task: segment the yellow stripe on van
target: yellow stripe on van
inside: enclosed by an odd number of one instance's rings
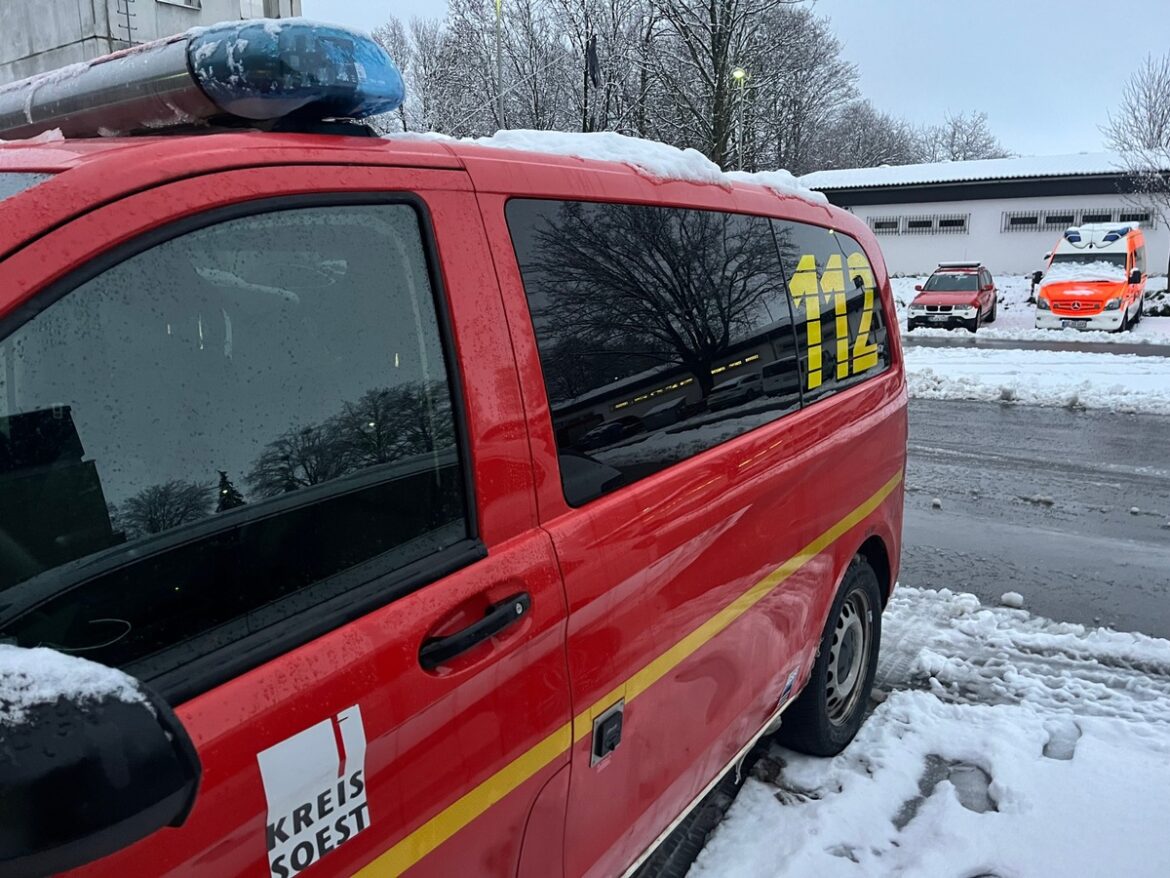
[[[433,817],[358,872],[355,878],[389,878],[400,875],[570,748],[591,734],[593,719],[622,698],[629,703],[684,661],[815,557],[876,510],[901,482],[904,475],[899,471],[872,496],[741,595],[733,602],[567,723]]]
[[[356,878],[382,878],[386,876],[398,876],[449,839],[457,832],[569,749],[571,724],[566,723],[553,733],[484,781],[404,838],[375,860],[355,873]]]

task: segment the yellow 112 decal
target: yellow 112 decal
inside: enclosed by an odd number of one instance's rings
[[[844,267],[841,253],[830,255],[825,263],[823,272],[819,275],[814,254],[803,254],[788,286],[796,306],[805,308],[808,357],[807,389],[812,390],[821,386],[823,380],[822,357],[822,305],[831,306],[835,318],[834,331],[836,346],[836,378],[840,380],[875,367],[878,363],[878,348],[870,339],[876,301],[874,276],[864,253],[854,251],[847,259],[848,274],[863,291],[864,299],[860,323],[851,351]]]

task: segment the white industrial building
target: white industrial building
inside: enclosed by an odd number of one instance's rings
[[[261,17],[280,18],[300,16],[302,0],[0,0],[0,86],[36,74],[95,58],[117,50],[222,21]]]
[[[890,274],[926,275],[942,260],[980,260],[995,274],[1027,274],[1043,267],[1043,259],[1067,227],[1088,222],[1138,222],[1146,232],[1148,260],[1152,273],[1165,273],[1170,255],[1170,230],[1149,203],[1136,193],[1119,155],[1107,153],[1043,157],[1028,157],[823,171],[805,175],[800,182],[825,193],[829,200],[861,217],[877,235]]]

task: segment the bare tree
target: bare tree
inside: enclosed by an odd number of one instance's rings
[[[851,168],[906,164],[919,161],[920,154],[916,131],[908,122],[877,110],[868,101],[860,100],[847,105],[821,130],[814,147],[814,163],[819,168]]]
[[[754,123],[748,129],[757,140],[744,165],[750,170],[762,168],[786,168],[797,174],[825,167],[849,166],[835,155],[843,145],[828,134],[858,95],[856,67],[843,60],[843,49],[831,30],[829,19],[815,16],[808,9],[781,7],[761,21],[756,52],[746,94]]]
[[[744,64],[756,47],[758,32],[769,13],[790,0],[650,0],[662,22],[661,42],[666,50],[655,54],[655,72],[676,106],[668,125],[672,130],[668,141],[696,146],[717,164],[727,164],[735,120],[733,69]]]
[[[1103,128],[1109,147],[1121,154],[1124,167],[1134,180],[1136,203],[1158,215],[1163,223],[1170,223],[1170,53],[1159,58],[1149,56],[1126,84],[1119,107],[1108,118],[1108,124]]]
[[[182,480],[173,480],[146,488],[125,501],[120,508],[119,521],[133,535],[152,534],[159,533],[182,524],[204,518],[211,514],[213,492],[210,486]]]
[[[374,29],[371,35],[374,40],[386,50],[402,74],[405,82],[409,84],[413,65],[413,44],[402,21],[392,14],[386,23]],[[407,105],[405,100],[396,112],[370,120],[375,127],[384,131],[397,130],[405,131],[410,130]]]
[[[920,135],[922,161],[932,162],[943,161],[960,161],[1009,157],[1011,153],[1002,145],[992,132],[985,112],[947,114],[942,124],[926,128]]]
[[[246,477],[246,481],[256,494],[263,497],[271,497],[300,488],[321,483],[345,474],[349,468],[346,450],[332,422],[291,430],[269,443]]]
[[[333,422],[333,431],[344,448],[348,464],[355,468],[386,463],[403,458],[454,446],[454,436],[449,407],[449,396],[444,382],[413,382],[391,388],[381,388],[367,392],[355,403],[347,403]]]

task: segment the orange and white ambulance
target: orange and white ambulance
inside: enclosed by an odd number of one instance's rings
[[[1036,280],[1040,283],[1035,322],[1036,328],[1126,331],[1141,320],[1147,274],[1144,235],[1136,224],[1093,223],[1067,229],[1050,255],[1047,268]]]

